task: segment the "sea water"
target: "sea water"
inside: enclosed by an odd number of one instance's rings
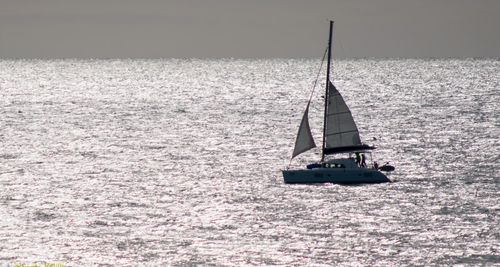
[[[0,60],[0,265],[61,264],[68,266],[205,265],[227,266],[242,265],[346,266],[451,265],[500,265],[499,111],[500,107],[500,59],[440,60],[340,60],[333,63],[333,80],[351,110],[363,140],[378,147],[372,158],[380,164],[390,162],[397,170],[388,176],[394,183],[351,186],[330,184],[308,185],[285,185],[280,171],[288,167],[298,127],[320,65],[319,60],[235,60],[168,59],[158,60]],[[312,99],[310,121],[316,144],[321,147],[324,83],[324,68]],[[295,158],[289,168],[298,168],[320,159],[320,149],[314,149]]]

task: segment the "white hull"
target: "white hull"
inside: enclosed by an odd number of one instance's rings
[[[348,184],[378,183],[391,182],[383,173],[374,169],[370,169],[358,168],[354,169],[336,168],[338,169],[330,168],[315,168],[317,169],[293,170],[283,170],[284,182],[288,184],[300,184],[323,183]]]

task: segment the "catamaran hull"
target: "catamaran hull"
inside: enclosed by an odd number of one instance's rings
[[[283,171],[284,182],[288,184],[301,184],[324,183],[347,184],[381,183],[390,182],[390,180],[382,173],[376,170],[367,169],[355,170],[349,170],[322,168],[308,170],[285,170]]]

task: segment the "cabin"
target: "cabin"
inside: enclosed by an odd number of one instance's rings
[[[340,168],[344,168],[350,169],[359,168],[356,164],[354,159],[350,158],[344,159],[346,158],[342,159],[332,159],[322,163],[315,163],[307,165],[307,169],[326,168],[336,168],[336,169]]]

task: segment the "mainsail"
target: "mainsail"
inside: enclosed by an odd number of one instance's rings
[[[310,101],[307,105],[303,116],[301,122],[297,136],[294,149],[292,156],[292,158],[312,148],[316,147],[314,140],[312,136],[308,120],[308,113]]]
[[[362,144],[356,124],[348,107],[340,94],[333,84],[329,80],[328,97],[325,131],[325,154],[329,154],[345,152],[362,149],[372,149],[372,147]]]

